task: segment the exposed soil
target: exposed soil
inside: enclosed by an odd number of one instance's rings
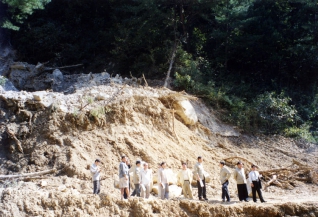
[[[220,203],[221,188],[219,182],[219,171],[218,162],[223,159],[235,156],[244,158],[258,165],[263,170],[286,167],[292,164],[294,160],[318,169],[317,145],[276,136],[250,135],[239,133],[232,127],[219,122],[212,111],[199,101],[191,101],[198,115],[199,122],[191,126],[185,125],[180,117],[174,114],[171,98],[190,97],[165,89],[155,89],[148,87],[134,87],[111,84],[107,86],[83,87],[68,95],[52,92],[14,92],[8,91],[0,93],[0,170],[1,174],[29,173],[54,168],[58,169],[55,174],[43,176],[39,179],[10,180],[0,183],[0,216],[164,216],[314,216],[318,216],[318,188],[317,184],[298,181],[288,189],[270,185],[264,191],[264,197],[269,202],[265,204],[243,203],[238,202],[234,180],[230,180],[230,192],[233,202],[229,204]],[[203,156],[205,169],[210,173],[211,179],[207,186],[209,202],[189,201],[180,196],[167,201],[158,200],[154,194],[149,200],[137,198],[120,201],[119,190],[114,187],[114,178],[118,172],[119,159],[122,154],[127,155],[133,163],[137,158],[149,162],[155,174],[158,162],[165,161],[174,172],[180,170],[180,161],[188,161],[190,168],[196,161],[197,156]],[[99,196],[92,195],[92,186],[89,165],[98,157],[103,161],[102,192]],[[197,195],[196,186],[193,193]],[[10,136],[8,132],[12,133],[15,137]],[[233,164],[228,166],[235,168]]]

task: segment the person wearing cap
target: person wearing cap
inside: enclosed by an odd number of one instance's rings
[[[234,171],[234,172],[233,176],[237,183],[238,192],[239,200],[242,201],[249,202],[248,197],[247,184],[246,186],[247,180],[246,182],[245,172],[243,167],[244,165],[243,163],[239,161],[237,164],[237,168]]]
[[[222,202],[225,202],[225,197],[227,200],[227,202],[230,202],[230,198],[228,188],[229,183],[229,179],[231,175],[231,173],[227,167],[225,166],[225,162],[223,161],[221,161],[219,165],[221,169],[220,172],[220,180],[222,187]]]
[[[138,159],[138,161],[136,161],[136,168],[134,169],[133,176],[133,181],[135,188],[131,196],[133,196],[137,195],[137,197],[140,197],[140,185],[141,179],[140,174],[141,176],[140,172],[141,168],[141,163]]]
[[[144,163],[144,168],[140,173],[141,197],[144,198],[148,199],[150,195],[150,186],[152,182],[153,177],[152,176],[152,172],[149,168],[148,170],[148,164],[146,163]]]
[[[256,196],[256,192],[257,192],[261,202],[263,203],[266,202],[263,198],[261,190],[261,186],[260,179],[261,176],[257,170],[258,167],[256,165],[252,165],[252,170],[249,174],[249,180],[251,184],[253,199],[254,202],[257,202]]]
[[[177,178],[178,178],[178,182],[181,183],[183,191],[183,194],[185,198],[188,198],[193,199],[192,189],[191,185],[193,178],[192,172],[187,168],[187,165],[184,161],[182,164],[182,169],[183,170],[179,171]]]
[[[101,170],[99,166],[100,162],[99,158],[98,160],[97,158],[94,163],[91,165],[90,170],[92,175],[93,183],[93,194],[99,194],[100,192],[100,172]]]
[[[124,193],[126,190],[126,194],[129,195],[129,169],[126,163],[126,156],[122,156],[122,160],[119,166],[119,187],[121,190],[121,198],[123,201],[124,197]]]
[[[197,182],[198,190],[198,194],[199,200],[208,200],[206,196],[206,192],[205,177],[204,175],[205,173],[202,163],[203,162],[203,158],[200,156],[196,159],[198,159],[198,162],[195,164],[193,173],[195,178],[196,178]]]
[[[158,182],[159,186],[160,196],[162,200],[167,199],[169,199],[169,178],[167,173],[166,164],[167,163],[163,162],[160,164],[161,168],[159,171]]]

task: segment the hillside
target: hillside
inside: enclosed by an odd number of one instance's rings
[[[214,112],[200,100],[181,92],[177,92],[164,88],[155,88],[137,85],[132,79],[108,78],[107,82],[102,83],[104,74],[88,75],[73,76],[79,80],[88,78],[89,82],[75,82],[73,93],[66,94],[48,91],[29,92],[25,91],[10,91],[0,90],[0,164],[0,174],[32,173],[52,169],[57,169],[53,174],[27,179],[8,179],[0,181],[0,216],[131,216],[277,216],[318,216],[318,202],[317,170],[313,169],[310,174],[298,174],[298,177],[312,177],[306,181],[293,180],[283,185],[270,185],[263,191],[268,204],[237,203],[235,180],[230,180],[230,191],[233,203],[229,204],[220,204],[221,188],[218,179],[219,168],[218,161],[226,159],[229,167],[234,168],[236,159],[240,158],[247,159],[245,168],[249,169],[251,163],[257,164],[262,171],[287,167],[296,168],[305,167],[318,168],[318,149],[316,145],[279,136],[252,135],[239,132],[237,128],[224,124],[218,120]],[[204,159],[204,166],[211,176],[207,189],[209,202],[189,201],[178,195],[167,201],[158,200],[153,192],[149,200],[134,198],[124,201],[120,200],[119,190],[114,187],[114,178],[117,174],[120,156],[126,154],[133,162],[137,159],[142,159],[150,164],[154,174],[160,161],[165,161],[175,173],[181,168],[180,161],[188,161],[190,168],[196,161],[197,156],[201,155]],[[181,100],[190,100],[198,117],[198,122],[192,125],[186,125],[183,120],[173,108],[174,102]],[[88,167],[98,157],[103,161],[102,190],[99,196],[92,196],[91,177]],[[194,195],[198,193],[194,184]]]

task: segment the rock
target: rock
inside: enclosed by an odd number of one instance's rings
[[[48,185],[47,181],[41,181],[41,187],[46,187]]]
[[[41,63],[37,63],[37,64],[35,68],[36,70],[41,71],[43,70],[44,66],[45,65]]]
[[[158,189],[159,189],[158,185],[154,185],[152,188],[152,192],[158,195],[159,191]]]
[[[170,169],[166,169],[167,171],[167,175],[169,178],[169,185],[176,185],[177,183],[177,174],[175,173]],[[156,183],[158,182],[158,177],[156,172],[156,175],[153,176],[153,182]]]
[[[204,174],[205,178],[205,182],[208,183],[212,182],[211,181],[211,177],[209,173],[205,172]]]
[[[36,101],[42,101],[42,99],[43,99],[45,95],[44,92],[35,92],[37,93],[33,93],[33,99]]]
[[[0,76],[0,89],[3,91],[18,91],[18,89],[13,85],[11,81],[6,78],[7,77]]]
[[[219,120],[217,118],[213,113],[202,101],[198,100],[191,102],[196,112],[198,119],[198,121],[212,132],[223,136],[230,137],[236,137],[240,136],[240,133],[231,126],[223,123]]]
[[[248,178],[247,180],[247,184],[246,182],[248,192],[248,196],[251,197],[252,197],[252,191],[251,184]],[[259,198],[258,194],[256,192],[256,198]]]
[[[169,186],[169,197],[172,198],[176,197],[180,197],[182,193],[182,188],[177,186],[178,185],[173,185]]]
[[[59,69],[55,69],[53,72],[52,76],[53,76],[52,88],[53,90],[54,91],[58,92],[63,90],[63,85],[64,77],[62,73]]]
[[[176,114],[177,114],[181,117],[185,124],[189,125],[193,125],[197,123],[198,122],[198,118],[196,112],[193,107],[189,100],[180,100],[182,101],[178,101],[173,104],[174,109],[176,110]]]
[[[169,185],[177,185],[177,174],[172,171],[171,169],[167,169],[167,176],[170,177],[169,180]]]
[[[59,69],[55,69],[53,72],[53,79],[57,80],[58,81],[63,81],[64,79],[64,77],[62,73]]]
[[[65,185],[60,185],[58,188],[58,191],[63,192],[64,192],[68,189],[67,188]]]
[[[119,188],[119,176],[118,175],[114,175],[113,179],[114,177],[114,188],[120,189]]]

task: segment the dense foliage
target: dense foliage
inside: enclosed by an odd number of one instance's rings
[[[4,16],[0,21],[2,27],[7,28],[14,30],[19,30],[19,24],[21,24],[27,17],[27,16],[32,14],[35,10],[40,9],[44,9],[44,6],[52,0],[0,0],[0,4],[5,5],[7,6],[8,14],[8,16]]]
[[[224,120],[231,122],[248,131],[260,130],[266,133],[282,133],[289,136],[304,138],[313,141],[317,138],[318,103],[317,78],[317,47],[318,35],[317,31],[318,7],[316,1],[306,0],[220,0],[216,1],[200,0],[78,0],[74,1],[60,0],[52,0],[44,10],[37,11],[24,22],[20,31],[12,33],[13,42],[19,53],[21,59],[34,63],[49,61],[53,64],[62,65],[77,63],[84,63],[87,70],[97,70],[106,69],[112,73],[133,74],[139,77],[142,73],[151,78],[163,78],[167,70],[173,48],[177,46],[176,58],[174,63],[175,87],[180,90],[184,89],[204,98],[219,110]],[[48,1],[37,1],[44,3]]]

